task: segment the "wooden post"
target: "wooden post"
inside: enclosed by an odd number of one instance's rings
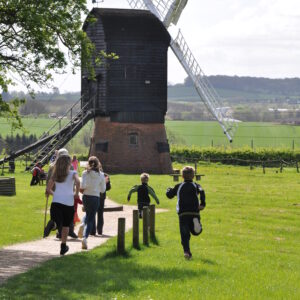
[[[133,248],[139,249],[139,217],[138,210],[133,210]]]
[[[214,143],[212,138],[211,143],[211,147],[213,148],[214,147]]]
[[[145,245],[149,245],[149,237],[148,233],[149,221],[149,211],[148,207],[144,207],[143,210],[143,244]]]
[[[296,161],[296,165],[297,173],[299,173],[298,161]]]
[[[117,246],[117,250],[118,254],[123,254],[125,251],[125,218],[118,218],[118,235]]]
[[[295,148],[295,142],[293,138],[292,147],[293,152]]]
[[[264,162],[262,166],[263,168],[263,174],[265,174],[265,166]]]
[[[254,147],[253,138],[251,141],[251,147],[253,150]]]
[[[195,174],[197,174],[197,161],[194,163],[195,167]]]
[[[280,167],[280,173],[282,173],[283,169],[283,164],[281,160]]]
[[[150,238],[151,240],[155,240],[155,205],[153,204],[151,205],[150,206],[150,216],[149,220],[150,230]]]

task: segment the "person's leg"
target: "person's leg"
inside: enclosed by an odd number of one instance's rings
[[[186,257],[186,254],[191,254],[190,251],[190,245],[189,247],[190,237],[189,220],[187,217],[189,216],[182,216],[180,217],[179,218],[179,222],[181,238],[181,244],[182,244],[185,255]]]
[[[194,235],[196,236],[201,234],[203,229],[202,226],[200,219],[200,215],[196,216],[191,216],[189,223],[190,232]]]
[[[69,248],[66,244],[67,238],[69,231],[69,226],[71,222],[72,220],[73,222],[74,210],[74,206],[70,206],[62,205],[61,210],[62,208],[63,219],[62,223],[61,240],[61,247],[60,254],[63,255],[69,250]]]
[[[84,229],[84,238],[88,238],[89,235],[92,229],[95,218],[96,213],[99,205],[99,197],[91,196],[86,196],[85,198],[86,220],[86,222],[85,220],[86,225]]]
[[[93,222],[91,230],[90,235],[94,235],[95,237],[96,233],[96,217],[97,213],[96,211],[95,217],[93,221]]]
[[[138,203],[139,218],[142,218],[143,216],[143,204],[142,203]]]
[[[78,237],[74,231],[74,221],[73,223],[74,215],[73,218],[69,226],[69,231],[68,235],[73,238],[77,239]]]
[[[104,205],[105,199],[101,199],[100,197],[100,203],[97,213],[97,231],[99,235],[102,235],[103,231],[104,221]]]

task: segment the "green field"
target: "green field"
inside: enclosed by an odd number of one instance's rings
[[[240,123],[231,145],[223,133],[220,126],[217,122],[183,121],[166,121],[166,125],[168,132],[170,142],[174,144],[183,144],[189,146],[195,145],[196,146],[222,146],[238,148],[247,146],[255,148],[260,147],[284,148],[295,149],[300,149],[300,126],[281,125],[270,123],[246,122]],[[24,118],[23,121],[27,134],[36,134],[38,137],[57,121],[52,119],[32,118]],[[84,132],[89,136],[91,132],[93,123],[91,120],[78,135],[72,143],[73,148]],[[10,133],[10,128],[5,119],[0,118],[1,130],[2,139]],[[14,134],[18,133],[21,134],[21,131],[15,131]],[[78,150],[85,149],[79,146]],[[61,120],[63,124],[67,120]],[[79,153],[77,150],[72,152]]]
[[[293,147],[299,149],[300,147],[300,126],[280,125],[269,123],[247,122],[239,123],[237,130],[233,139],[233,143],[231,145],[223,133],[221,128],[217,122],[180,121],[167,121],[166,126],[167,128],[173,136],[178,137],[180,143],[190,146],[194,145],[197,146],[224,146],[237,148],[246,146],[255,148],[258,147],[286,148],[292,149]]]
[[[156,218],[156,228],[158,245],[152,244],[148,247],[142,246],[140,251],[131,248],[132,232],[126,233],[126,256],[115,256],[116,238],[111,239],[108,243],[91,251],[54,259],[26,273],[13,278],[0,288],[0,299],[179,299],[300,299],[300,223],[299,176],[294,169],[286,169],[280,174],[277,169],[268,169],[265,175],[260,168],[252,170],[242,167],[203,164],[198,167],[205,176],[201,182],[207,197],[207,207],[201,214],[204,231],[199,237],[192,237],[191,242],[192,260],[187,261],[183,258],[178,225],[178,218],[175,211],[176,199],[168,200],[165,196],[166,187],[175,185],[170,176],[151,175],[150,184],[156,191],[161,202],[160,207],[170,209],[165,213],[158,214]],[[44,196],[44,187],[29,187],[30,175],[21,173],[18,165],[17,180],[17,197],[0,197],[0,236],[1,246],[41,237],[43,220]],[[112,189],[107,193],[110,198],[120,203],[126,203],[126,197],[129,187],[139,182],[139,175],[111,175]],[[134,196],[131,204],[135,203]],[[108,218],[109,213],[103,217]]]

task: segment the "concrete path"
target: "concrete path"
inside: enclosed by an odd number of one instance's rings
[[[59,256],[60,246],[60,241],[53,234],[47,238],[24,243],[11,245],[0,249],[0,285],[10,277],[25,272],[30,269],[39,265],[45,261]],[[104,222],[103,235],[99,236],[89,236],[88,241],[88,250],[92,249],[106,242],[108,239],[117,235],[118,219],[120,217],[126,218],[126,232],[132,228],[132,210],[137,209],[136,206],[123,205],[123,211],[105,212],[104,215]],[[81,239],[75,239],[69,238],[67,242],[69,249],[67,255],[87,250],[81,250]],[[106,198],[105,207],[114,206],[119,206],[118,204]],[[81,218],[83,214],[82,211],[81,206],[78,206],[78,213]],[[167,210],[161,209],[156,209],[156,212],[161,212]],[[74,230],[77,234],[78,227]]]

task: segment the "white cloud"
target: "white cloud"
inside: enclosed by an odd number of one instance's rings
[[[300,0],[213,0],[207,1],[189,0],[178,24],[182,31],[190,47],[206,75],[217,74],[249,76],[282,77],[300,77]],[[169,49],[169,81],[174,83],[183,81],[186,76],[185,72]],[[60,88],[62,90],[80,90],[80,73],[76,76],[56,76],[56,86],[60,86],[62,81],[66,80]],[[98,7],[130,8],[126,0],[106,0]],[[176,28],[170,28],[171,33],[176,33]],[[90,3],[89,8],[93,7]]]

